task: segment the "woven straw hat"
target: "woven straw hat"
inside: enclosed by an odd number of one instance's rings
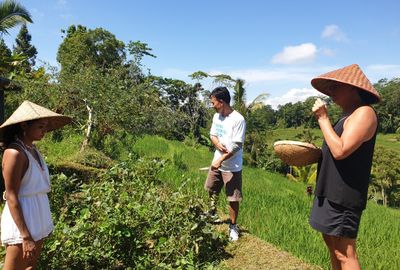
[[[44,119],[44,118],[49,120],[47,130],[50,131],[60,128],[72,121],[71,117],[61,115],[43,107],[29,101],[24,101],[14,112],[0,127],[0,139],[4,131],[10,126],[20,123],[33,120]]]
[[[330,89],[332,84],[341,83],[353,86],[359,89],[367,92],[371,98],[371,103],[378,103],[380,100],[380,96],[376,90],[365,75],[357,64],[353,64],[337,70],[336,70],[323,74],[311,80],[312,86],[319,91],[327,95],[330,93],[326,91]]]
[[[303,142],[286,140],[283,140],[274,142],[274,148],[275,152],[283,162],[291,166],[304,166],[312,164],[318,162],[319,159],[322,153],[321,149],[312,144]]]

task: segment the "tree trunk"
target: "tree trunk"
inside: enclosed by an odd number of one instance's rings
[[[0,123],[1,125],[4,121],[4,110],[5,112],[4,105],[5,107],[4,100],[4,90],[0,84]]]
[[[4,94],[5,88],[10,82],[7,78],[1,77],[0,78],[0,123],[1,125],[4,121],[5,104],[4,103]]]
[[[85,101],[86,107],[88,111],[88,126],[86,132],[85,138],[83,142],[81,147],[80,152],[83,152],[87,145],[88,145],[90,137],[93,124],[92,117],[92,110],[93,110],[87,103],[85,99]]]

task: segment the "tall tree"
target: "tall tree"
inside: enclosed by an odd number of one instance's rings
[[[31,15],[24,7],[15,1],[11,0],[6,0],[0,3],[0,35],[4,34],[8,34],[8,30],[18,25],[23,24],[28,22],[32,23]]]
[[[246,90],[244,87],[245,81],[241,79],[236,79],[235,82],[233,97],[234,104],[233,107],[238,111],[245,117],[247,117],[250,113],[256,109],[260,108],[265,105],[264,100],[270,95],[267,93],[262,93],[255,98],[248,104],[246,102]]]
[[[389,133],[400,132],[400,78],[395,78],[391,80],[383,79],[373,86],[378,90],[381,97],[382,101],[374,106],[378,113],[380,125],[380,131],[384,133]]]
[[[134,59],[128,62],[129,74],[130,78],[132,79],[135,84],[142,82],[145,76],[143,73],[142,69],[143,67],[142,60],[144,56],[149,56],[153,58],[157,58],[156,57],[155,55],[151,53],[152,49],[153,48],[148,47],[148,44],[140,41],[130,41],[127,47],[128,51],[133,58]]]
[[[0,3],[0,38],[4,34],[8,34],[8,30],[18,25],[29,22],[31,23],[33,22],[29,13],[23,6],[16,2],[12,0],[6,0]],[[3,122],[4,118],[4,91],[2,83],[0,83],[0,122]],[[6,67],[8,63],[12,61],[12,59],[5,59],[8,61],[0,61],[0,69]],[[0,81],[6,81],[1,78],[0,76]]]
[[[257,96],[254,100],[247,104],[246,99],[246,91],[244,87],[245,81],[242,79],[233,79],[230,75],[224,74],[212,75],[202,71],[198,71],[188,76],[198,81],[208,78],[208,77],[213,78],[213,84],[216,85],[229,87],[233,87],[234,91],[233,96],[233,107],[238,111],[245,117],[252,111],[263,106],[264,106],[264,102],[266,98],[270,94],[266,93],[263,93]]]
[[[6,44],[2,38],[0,38],[0,59],[2,60],[7,57],[11,57],[11,51]]]
[[[34,65],[35,65],[35,61],[37,53],[36,47],[31,44],[31,40],[32,38],[28,31],[26,24],[23,24],[15,40],[16,44],[13,49],[14,54],[22,54],[26,56],[27,60],[24,64],[25,67],[29,72]]]
[[[62,78],[67,74],[76,74],[81,72],[89,66],[93,66],[97,69],[104,71],[120,66],[124,63],[126,56],[124,43],[116,38],[113,34],[106,30],[101,28],[97,28],[92,30],[80,25],[77,26],[73,25],[66,30],[61,31],[66,35],[58,50],[57,57],[58,62],[61,64],[61,74]]]

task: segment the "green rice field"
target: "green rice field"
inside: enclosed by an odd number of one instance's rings
[[[308,217],[313,198],[306,196],[306,187],[303,183],[292,182],[283,176],[258,169],[244,167],[243,173],[243,187],[244,199],[240,209],[239,224],[253,235],[273,244],[281,249],[289,252],[306,262],[319,265],[325,269],[329,269],[329,257],[320,235],[308,225]],[[151,157],[160,157],[170,161],[166,166],[162,178],[165,183],[173,188],[207,199],[207,195],[203,188],[206,173],[197,169],[208,166],[212,157],[212,153],[204,147],[193,148],[187,146],[180,142],[168,141],[162,138],[146,136],[136,142],[133,150],[140,155]],[[362,218],[358,241],[358,254],[363,269],[370,269],[395,270],[400,269],[400,211],[383,207],[370,202]],[[293,139],[288,136],[294,132],[286,130],[284,134],[277,131],[274,136],[277,139]],[[390,136],[379,136],[378,144],[390,143]],[[222,194],[219,204],[222,210],[227,211]],[[394,147],[397,152],[400,148],[399,142],[391,142],[398,145]],[[178,165],[182,169],[177,169]]]

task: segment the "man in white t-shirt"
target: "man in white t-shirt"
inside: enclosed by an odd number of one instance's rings
[[[211,140],[216,149],[212,163],[205,184],[205,188],[209,193],[211,198],[217,196],[220,192],[223,186],[225,186],[225,190],[229,204],[229,213],[230,217],[229,236],[231,240],[235,241],[239,239],[239,234],[236,222],[239,210],[239,203],[242,199],[242,164],[243,148],[246,126],[245,120],[241,114],[233,109],[230,105],[230,95],[227,87],[217,87],[211,92],[210,97],[212,105],[217,113],[214,115],[210,132]]]

